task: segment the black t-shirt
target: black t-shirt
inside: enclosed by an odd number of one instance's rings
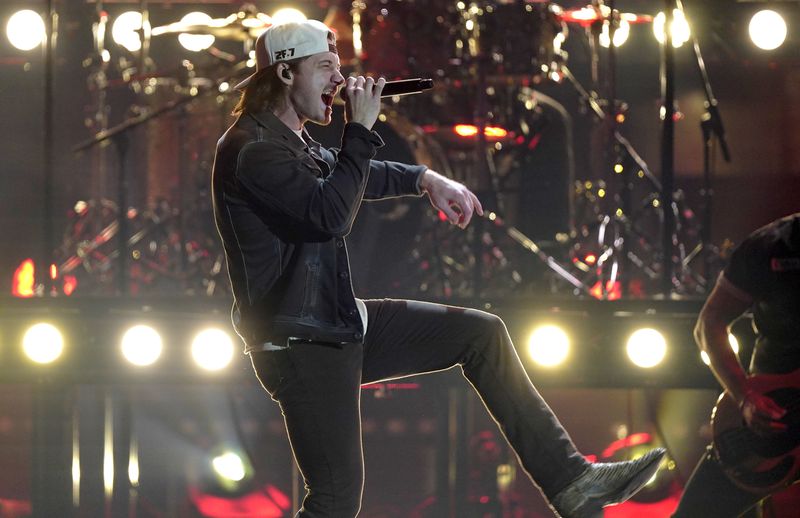
[[[765,339],[774,347],[800,353],[800,212],[771,223],[759,229],[746,238],[734,251],[723,275],[736,288],[750,295],[754,300],[752,308],[756,328],[761,338]]]

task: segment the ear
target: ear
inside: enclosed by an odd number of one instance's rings
[[[291,85],[293,81],[293,76],[288,64],[282,63],[278,65],[277,73],[280,79],[284,84]]]

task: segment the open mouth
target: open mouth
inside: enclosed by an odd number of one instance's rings
[[[327,107],[331,107],[333,103],[334,99],[334,95],[331,93],[323,93],[321,97],[321,98],[323,102]]]

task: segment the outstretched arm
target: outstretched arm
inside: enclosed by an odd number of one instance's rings
[[[451,224],[457,225],[463,229],[468,225],[474,213],[483,216],[483,210],[480,201],[467,187],[432,170],[428,169],[422,175],[420,182],[421,189],[427,193],[432,205],[446,215]]]

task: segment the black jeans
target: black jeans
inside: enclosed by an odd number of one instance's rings
[[[734,518],[744,516],[757,516],[754,507],[768,493],[760,494],[751,493],[740,488],[731,482],[717,461],[710,446],[697,465],[683,493],[678,507],[672,516],[674,518]]]
[[[588,466],[555,416],[531,383],[517,355],[505,326],[500,318],[481,311],[421,302],[383,299],[365,301],[368,311],[368,327],[363,346],[355,344],[336,345],[315,343],[296,343],[285,350],[251,353],[253,365],[261,384],[280,405],[295,458],[305,480],[307,493],[298,517],[350,518],[357,515],[360,506],[364,476],[360,422],[360,385],[386,379],[436,371],[459,365],[465,376],[476,390],[518,456],[523,467],[547,497],[552,497],[580,474]]]

